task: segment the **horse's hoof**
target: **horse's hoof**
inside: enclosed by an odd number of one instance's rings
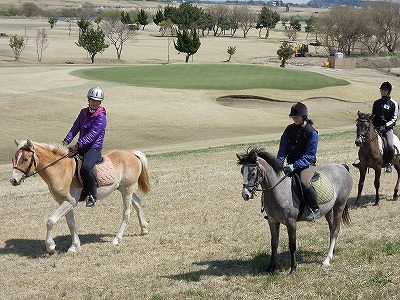
[[[141,235],[146,235],[150,232],[148,230],[144,228],[144,229],[141,230]]]
[[[47,248],[47,253],[50,255],[54,255],[56,251],[55,250],[56,246],[55,248],[55,245],[52,245]]]
[[[115,237],[112,242],[113,245],[118,245],[119,243],[119,238]]]
[[[330,261],[328,260],[327,262],[326,260],[323,262],[323,266],[326,267],[330,267]]]
[[[78,250],[79,247],[78,247],[74,245],[73,245],[68,249],[68,253],[70,253],[75,254]]]

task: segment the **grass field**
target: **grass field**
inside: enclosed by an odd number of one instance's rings
[[[137,66],[129,67],[120,67],[100,68],[80,70],[72,72],[72,75],[88,79],[110,81],[137,86],[148,87],[186,89],[241,90],[262,88],[284,90],[306,90],[337,86],[349,85],[345,80],[336,79],[318,73],[273,67],[246,65],[223,65],[219,64],[211,65],[207,64],[185,65],[180,64],[177,65]]]
[[[320,136],[318,163],[337,162],[351,164],[358,155],[354,144],[356,111],[370,111],[372,102],[379,96],[378,86],[387,79],[393,83],[395,96],[400,88],[399,78],[368,69],[336,70],[314,65],[288,64],[287,71],[307,71],[347,81],[348,85],[308,89],[285,90],[265,87],[237,90],[215,90],[147,87],[73,76],[70,72],[103,69],[128,64],[132,69],[146,67],[181,67],[183,58],[176,53],[171,56],[171,63],[165,66],[167,39],[155,37],[157,30],[153,26],[138,35],[138,42],[128,45],[123,54],[124,61],[115,65],[114,52],[106,50],[93,67],[80,49],[75,46],[76,36],[68,37],[66,24],[58,24],[51,33],[51,39],[42,64],[37,63],[31,38],[20,63],[14,62],[5,38],[0,38],[0,120],[0,215],[1,219],[0,252],[0,299],[144,299],[148,300],[191,299],[351,299],[399,299],[400,272],[397,266],[400,254],[398,202],[389,201],[396,179],[395,174],[383,174],[381,184],[382,201],[378,207],[373,207],[373,171],[368,174],[361,209],[350,209],[352,227],[342,227],[331,268],[323,268],[321,264],[328,250],[328,229],[325,220],[298,224],[298,272],[289,276],[290,261],[286,228],[281,229],[278,272],[269,276],[264,271],[270,256],[270,236],[267,223],[260,212],[260,198],[245,203],[241,197],[242,181],[235,154],[244,151],[250,146],[262,146],[272,153],[276,153],[280,134],[291,121],[288,114],[292,103],[300,100],[307,104]],[[52,256],[46,255],[44,243],[47,219],[58,207],[39,176],[27,179],[20,187],[12,187],[8,180],[11,172],[10,160],[16,150],[13,139],[29,138],[39,142],[61,141],[86,102],[85,96],[88,88],[99,85],[104,90],[108,121],[105,149],[139,149],[148,155],[152,190],[149,195],[141,195],[144,212],[150,226],[148,235],[140,237],[137,217],[133,215],[119,246],[110,245],[120,223],[122,207],[120,194],[115,193],[89,209],[80,204],[74,212],[82,245],[76,256],[66,253],[71,241],[65,220],[61,220],[53,229],[58,252]],[[268,41],[257,38],[257,32],[252,32],[250,39],[204,38],[202,48],[190,66],[216,64],[226,67],[226,47],[234,43],[239,47],[231,65],[245,66],[261,64],[261,68],[279,68],[267,59],[275,53],[283,33],[276,30]],[[0,19],[1,32],[24,34],[25,29],[31,37],[37,29],[46,26],[46,20]],[[350,204],[354,204],[358,177],[357,170],[350,168],[354,181]],[[273,99],[278,102],[253,99],[232,99],[236,95],[251,95]]]

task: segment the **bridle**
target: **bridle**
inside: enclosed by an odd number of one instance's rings
[[[378,138],[378,133],[374,130],[375,131],[375,135],[372,139],[368,139],[367,137],[371,128],[371,124],[369,124],[369,125],[365,133],[363,134],[358,134],[358,132],[357,133],[357,138],[360,138],[362,142],[362,143],[367,142],[371,142]],[[370,121],[371,120],[363,118],[359,118],[356,120],[357,130],[358,131],[358,124],[361,122],[370,123]]]
[[[13,169],[15,169],[23,173],[23,177],[22,178],[23,180],[30,177],[35,175],[44,170],[54,165],[60,161],[68,156],[68,154],[66,154],[60,158],[52,162],[48,165],[44,167],[29,174],[30,171],[33,165],[36,167],[37,165],[35,157],[35,150],[33,149],[21,147],[16,153],[14,157],[17,157],[21,152],[26,151],[32,153],[32,155],[30,159],[30,162],[26,170],[21,169],[17,166],[15,161],[13,157],[12,161]],[[18,163],[18,158],[17,161]]]
[[[245,183],[243,184],[243,188],[246,188],[250,193],[252,198],[256,193],[258,191],[268,191],[273,189],[277,186],[285,179],[288,177],[289,173],[284,175],[276,184],[270,187],[264,188],[266,189],[260,188],[262,189],[258,188],[258,187],[260,183],[258,179],[259,177],[260,168],[259,163],[256,163],[252,164],[247,164],[246,167],[256,167],[256,179],[254,183],[255,184],[250,185]]]

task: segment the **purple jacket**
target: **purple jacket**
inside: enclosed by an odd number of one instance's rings
[[[106,111],[104,107],[100,106],[93,114],[88,116],[88,107],[81,110],[71,129],[70,130],[64,140],[70,143],[79,131],[79,138],[77,144],[80,149],[87,149],[91,148],[102,149],[106,126],[107,121],[106,116]]]

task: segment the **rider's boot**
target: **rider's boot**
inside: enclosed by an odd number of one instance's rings
[[[311,211],[311,213],[307,216],[306,220],[315,222],[320,216],[320,212],[316,194],[315,190],[312,186],[306,190],[304,190],[304,193],[305,199]]]
[[[388,149],[387,152],[387,162],[385,170],[386,173],[391,173],[392,171],[392,162],[394,157],[394,153],[393,149]]]
[[[90,194],[86,201],[86,206],[89,207],[93,207],[95,204],[97,200],[97,187],[96,172],[96,168],[94,167],[89,171],[88,182],[89,183],[88,186],[89,194]]]

